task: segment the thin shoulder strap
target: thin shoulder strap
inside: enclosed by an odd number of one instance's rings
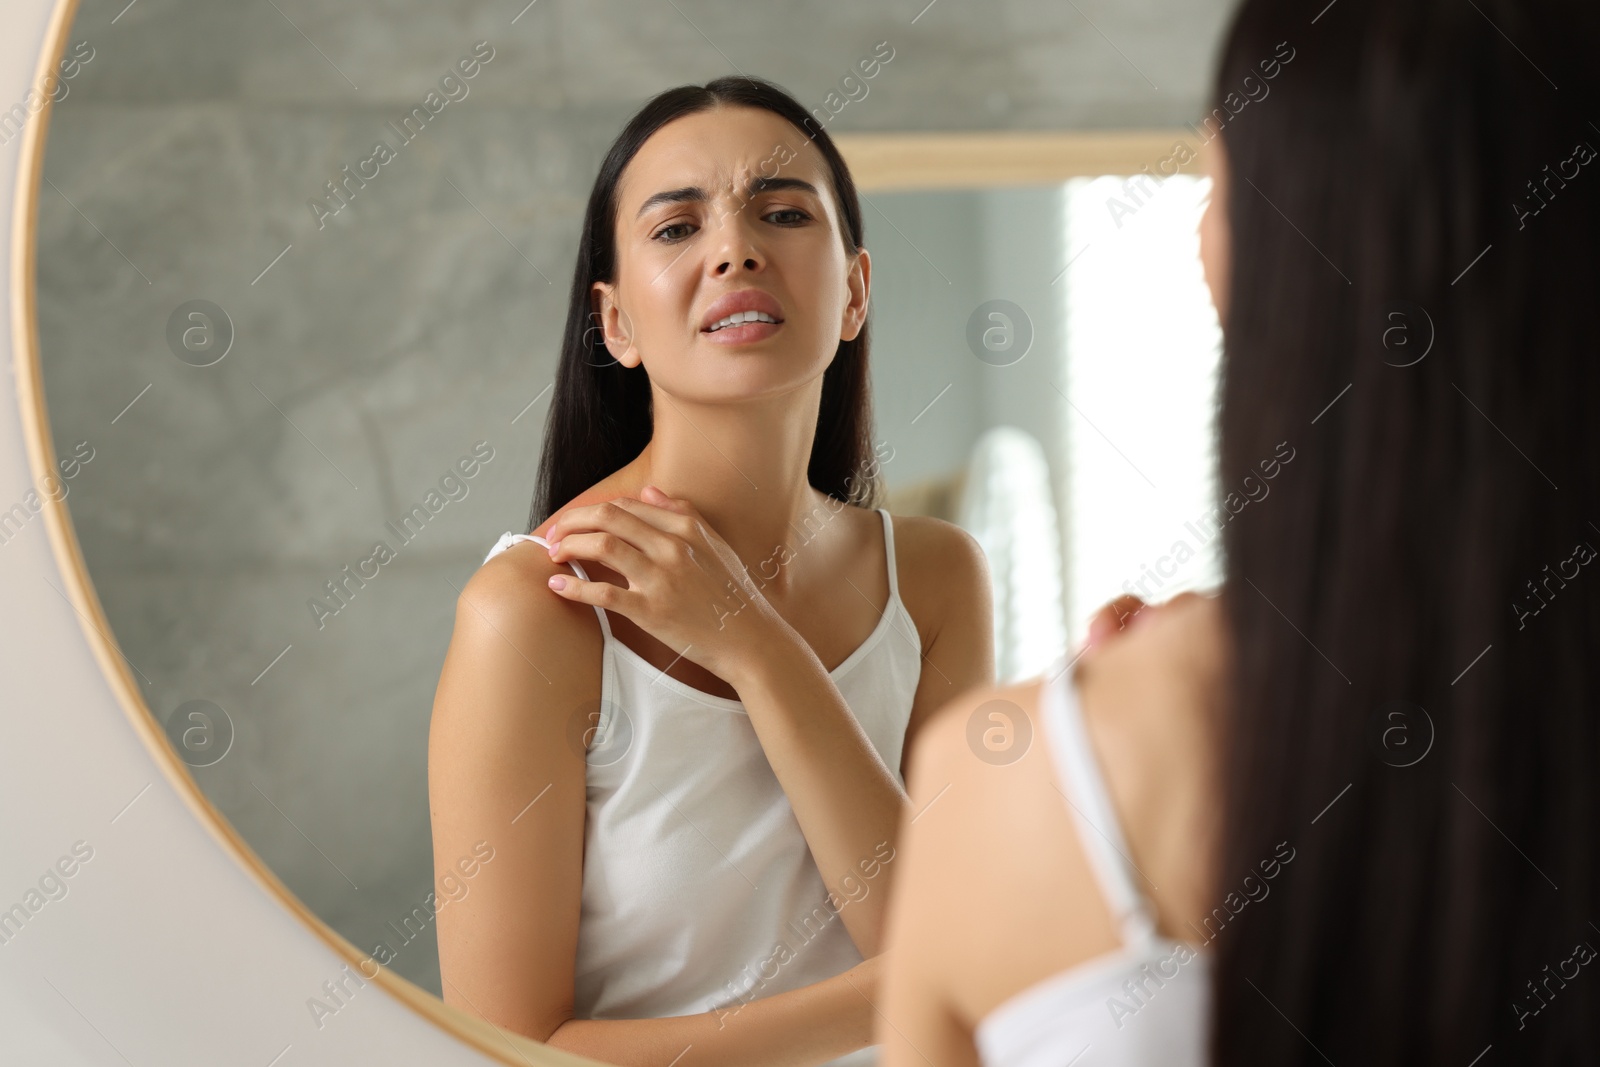
[[[897,570],[892,520],[890,513],[887,508],[881,507],[875,509],[881,514],[884,527],[885,548],[888,573],[888,584],[891,601],[898,597]]]
[[[514,544],[524,541],[532,541],[548,549],[550,543],[541,536],[529,534],[506,534],[491,550],[485,561]],[[598,606],[594,606],[605,639],[609,641],[612,637],[605,611]],[[570,560],[566,562],[577,572],[578,576],[586,581],[591,580],[578,562]]]
[[[1078,835],[1127,946],[1145,945],[1157,939],[1156,926],[1147,899],[1139,887],[1136,870],[1129,856],[1128,848],[1085,726],[1070,669],[1062,667],[1065,656],[1053,662],[1042,691],[1046,738],[1064,787],[1066,797],[1077,817]]]

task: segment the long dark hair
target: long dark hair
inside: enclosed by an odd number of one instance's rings
[[[1233,237],[1220,404],[1220,472],[1224,486],[1259,468],[1285,441],[1293,453],[1270,494],[1225,526],[1225,608],[1235,657],[1223,766],[1225,803],[1217,901],[1287,854],[1267,897],[1249,904],[1216,936],[1213,1063],[1468,1065],[1518,1063],[1592,1062],[1600,1050],[1600,967],[1583,967],[1600,946],[1600,575],[1585,565],[1600,542],[1600,446],[1592,413],[1600,382],[1591,311],[1600,287],[1600,164],[1588,163],[1600,141],[1595,6],[1557,0],[1338,0],[1334,4],[1244,0],[1220,60],[1214,99],[1238,92],[1221,136],[1232,173],[1226,199]],[[1283,41],[1294,51],[1262,100],[1240,106],[1244,84]]]
[[[862,216],[853,180],[832,139],[794,98],[773,83],[747,76],[728,76],[700,86],[679,86],[655,96],[630,120],[609,149],[601,165],[587,205],[569,300],[569,307],[528,526],[530,533],[557,509],[640,455],[653,433],[650,381],[643,365],[627,369],[609,354],[592,308],[591,288],[598,281],[614,281],[616,192],[623,171],[647,139],[669,121],[719,106],[758,107],[786,119],[795,129],[794,152],[808,139],[828,163],[847,252],[859,251],[864,242]],[[872,463],[868,328],[865,324],[854,340],[842,341],[823,379],[818,420],[808,467],[808,484],[832,497],[864,506],[877,506],[880,489],[876,463]]]

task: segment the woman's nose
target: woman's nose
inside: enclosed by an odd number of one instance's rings
[[[755,246],[748,229],[747,208],[741,205],[738,209],[729,212],[723,217],[720,237],[722,242],[716,254],[712,258],[714,275],[721,277],[734,270],[737,263],[747,271],[758,271],[764,266],[764,258]]]

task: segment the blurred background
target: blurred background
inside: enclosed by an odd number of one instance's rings
[[[81,61],[50,121],[38,218],[38,316],[49,419],[58,456],[91,450],[66,499],[97,593],[143,693],[206,793],[291,890],[340,933],[422,987],[439,993],[426,781],[426,729],[458,592],[503,531],[525,531],[583,206],[603,151],[632,112],[661,89],[738,72],[774,79],[820,116],[854,162],[901,135],[1152,132],[1193,143],[1227,6],[1219,1],[1023,0],[795,3],[763,10],[718,0],[319,4],[306,0],[116,0],[82,4],[67,46]],[[1218,580],[1210,422],[1219,333],[1200,274],[1194,228],[1209,184],[1192,165],[1173,178],[1128,182],[1155,154],[1107,172],[1048,182],[943,180],[937,173],[862,183],[873,278],[874,439],[894,450],[882,470],[891,511],[939,515],[974,532],[991,557],[1001,678],[1036,675],[1079,636],[1093,608],[1128,588],[1155,600]],[[373,577],[331,592],[381,541],[395,553]],[[383,141],[393,157],[334,194]]]

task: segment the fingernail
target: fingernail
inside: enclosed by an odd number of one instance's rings
[[[551,554],[554,554],[560,545],[560,539],[549,543],[548,549]]]
[[[548,582],[549,586],[554,590],[561,590],[566,587],[567,579],[561,575],[555,575],[550,578]]]

